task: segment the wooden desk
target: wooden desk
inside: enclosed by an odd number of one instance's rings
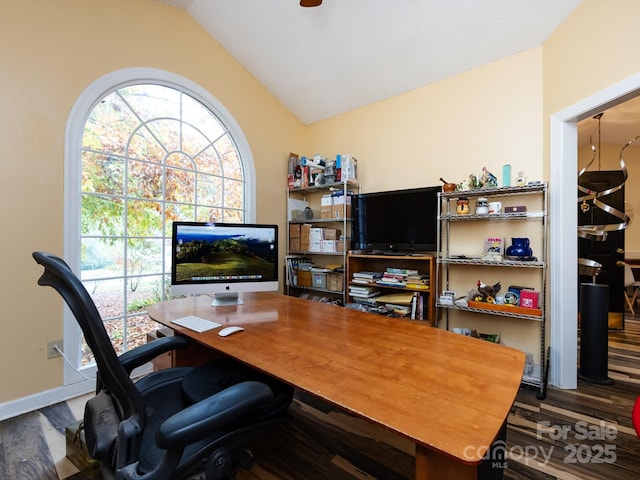
[[[506,419],[519,388],[524,365],[524,354],[518,350],[432,328],[422,322],[389,318],[273,293],[258,293],[244,296],[245,304],[237,306],[210,307],[211,298],[204,296],[163,302],[148,308],[150,317],[211,349],[237,359],[341,408],[414,441],[416,445],[416,480],[476,479],[477,467]],[[216,330],[199,334],[169,322],[184,315],[194,315],[228,325],[243,325],[246,331],[224,338],[219,337]]]

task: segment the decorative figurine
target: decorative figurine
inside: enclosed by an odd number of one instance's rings
[[[488,170],[485,166],[482,170],[481,180],[482,186],[486,188],[494,188],[498,186],[498,182],[496,176],[490,172]]]
[[[468,198],[464,197],[460,197],[457,201],[456,213],[460,215],[466,215],[470,213],[469,205],[469,201]]]
[[[489,214],[488,201],[486,197],[479,197],[476,202],[476,208],[475,213],[478,215],[485,215]]]
[[[493,285],[493,286],[485,284],[479,280],[477,281],[478,291],[482,296],[482,300],[479,301],[484,301],[490,303],[495,303],[495,297],[501,289],[501,283],[499,282]]]
[[[481,185],[477,178],[475,174],[471,173],[469,176],[469,188],[472,189],[477,189],[481,187]]]

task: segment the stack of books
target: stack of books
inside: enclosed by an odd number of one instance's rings
[[[375,299],[380,294],[380,290],[373,286],[367,286],[353,285],[353,284],[349,286],[349,294],[356,303],[371,305],[375,305],[376,302]]]
[[[409,275],[418,275],[418,270],[388,267],[381,277],[375,282],[378,284],[383,286],[387,286],[403,288],[406,284],[406,280]]]
[[[358,272],[354,272],[352,276],[353,277],[351,281],[352,283],[365,285],[373,283],[382,276],[382,272],[362,271]]]
[[[429,289],[430,279],[429,275],[421,274],[417,273],[415,274],[409,274],[405,279],[405,283],[406,287],[414,289],[427,290]]]

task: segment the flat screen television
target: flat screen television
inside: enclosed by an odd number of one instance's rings
[[[437,210],[438,194],[441,190],[441,185],[437,186],[359,194],[353,197],[352,248],[370,253],[397,254],[408,254],[437,250]]]
[[[171,279],[171,290],[174,295],[214,294],[212,306],[242,303],[239,293],[261,291],[273,291],[278,289],[278,225],[250,224],[233,224],[177,221],[172,224]]]

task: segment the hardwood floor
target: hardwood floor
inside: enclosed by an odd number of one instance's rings
[[[537,400],[535,389],[521,388],[509,419],[504,476],[508,480],[536,479],[543,480],[619,480],[640,479],[640,442],[632,426],[630,416],[633,403],[640,392],[640,321],[627,319],[625,331],[609,333],[609,376],[617,382],[612,386],[593,385],[580,380],[577,390],[571,391],[549,388],[546,400]],[[256,465],[249,471],[239,471],[238,480],[294,480],[412,479],[414,466],[413,445],[405,439],[331,407],[307,395],[298,394],[290,409],[289,418],[280,426],[254,441],[251,447],[257,459]],[[64,428],[82,416],[84,397],[0,422],[0,478],[9,480],[20,479],[64,479],[83,480],[87,478],[65,458]]]
[[[0,422],[0,479],[13,480],[62,479],[83,480],[87,479],[66,457],[65,428],[73,423],[83,415],[84,404],[89,396],[83,396],[69,401],[48,407]]]

